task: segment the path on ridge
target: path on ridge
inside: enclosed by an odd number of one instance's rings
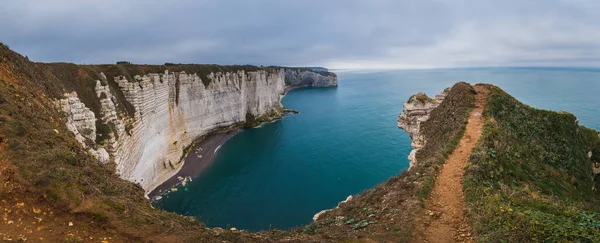
[[[417,241],[422,242],[473,242],[472,237],[471,228],[468,221],[462,182],[463,182],[464,169],[471,153],[482,133],[482,129],[484,122],[482,115],[483,110],[489,92],[485,86],[479,85],[473,86],[477,92],[476,97],[476,107],[470,112],[465,133],[460,141],[458,146],[449,156],[442,167],[440,172],[436,179],[431,193],[426,203],[425,214],[420,221],[415,234]]]

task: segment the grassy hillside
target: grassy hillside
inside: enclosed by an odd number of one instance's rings
[[[66,92],[77,91],[85,104],[93,110],[99,108],[94,99],[86,100],[100,71],[113,75],[123,75],[129,78],[141,72],[159,72],[180,68],[188,72],[202,72],[203,66],[172,65],[134,66],[130,64],[81,66],[73,64],[53,64],[33,63],[0,43],[0,206],[5,213],[0,225],[0,237],[24,235],[30,239],[44,238],[48,242],[81,242],[86,237],[111,237],[111,242],[143,241],[160,242],[327,242],[344,241],[405,242],[411,240],[416,215],[420,214],[440,167],[461,138],[469,111],[474,106],[474,90],[466,83],[456,84],[445,99],[422,126],[427,143],[417,154],[418,163],[410,170],[356,196],[350,201],[322,215],[317,222],[286,231],[273,230],[253,233],[238,231],[208,229],[198,220],[152,208],[139,186],[118,178],[113,165],[103,165],[87,154],[66,128],[64,114],[53,103]],[[466,173],[464,188],[478,242],[597,242],[600,237],[599,177],[593,173],[593,162],[600,162],[600,139],[598,132],[578,125],[573,114],[535,109],[521,103],[498,88],[490,85],[491,92],[483,114],[486,120],[482,137],[472,155]],[[130,107],[122,107],[122,114],[131,113]],[[219,67],[219,71],[233,69],[237,67]],[[211,72],[215,67],[206,65]]]
[[[117,241],[147,241],[170,242],[228,241],[265,242],[276,231],[255,233],[225,231],[216,233],[207,229],[196,219],[152,208],[150,202],[144,198],[144,191],[138,186],[117,177],[113,164],[103,165],[86,153],[65,126],[66,119],[61,110],[54,105],[55,96],[81,85],[76,83],[82,81],[76,74],[65,81],[57,78],[67,78],[69,72],[53,73],[54,69],[38,63],[32,63],[24,57],[10,50],[7,46],[0,44],[0,183],[0,207],[9,214],[0,224],[0,236],[13,232],[13,236],[23,234],[33,240],[26,232],[39,227],[34,233],[51,242],[72,241],[76,242],[88,236],[108,236]],[[53,215],[37,215],[38,209],[48,210]],[[314,236],[295,235],[303,241],[309,241]],[[38,225],[28,225],[39,218],[43,218]],[[75,222],[74,226],[68,226],[67,222]],[[65,82],[74,82],[69,87]]]
[[[53,102],[65,92],[76,91],[87,106],[93,110],[98,106],[84,96],[94,96],[90,91],[98,77],[98,70],[113,75],[123,75],[129,78],[140,71],[147,72],[162,71],[163,66],[139,66],[132,69],[131,64],[84,66],[63,63],[53,64],[34,63],[0,44],[0,178],[4,183],[0,191],[0,197],[11,199],[2,206],[6,209],[24,203],[52,211],[55,223],[48,223],[46,230],[38,231],[44,238],[56,241],[82,239],[87,236],[110,236],[117,241],[154,241],[175,242],[220,241],[267,242],[271,241],[318,242],[360,238],[376,232],[376,239],[406,239],[411,224],[402,222],[413,217],[419,190],[428,185],[424,181],[414,184],[424,174],[432,178],[437,165],[430,163],[406,173],[363,193],[338,211],[347,219],[341,224],[332,216],[307,226],[284,231],[277,230],[252,233],[236,231],[216,231],[207,229],[198,220],[151,208],[148,200],[143,197],[143,190],[136,185],[118,178],[112,165],[102,165],[85,153],[65,127],[65,117]],[[463,127],[468,108],[472,103],[471,87],[463,82],[454,86],[446,101],[440,105],[442,111],[433,114],[431,121],[442,121],[446,125],[440,131],[444,138],[429,144],[448,149]],[[444,156],[444,152],[433,149],[425,157],[435,160]],[[35,219],[35,209],[20,216]],[[12,232],[21,233],[27,229],[15,227]],[[166,69],[179,67],[176,65],[165,65]],[[66,222],[76,222],[73,227],[67,226]],[[372,214],[377,214],[377,219],[368,218]],[[126,106],[122,113],[131,113]],[[394,199],[380,203],[383,198]],[[427,137],[440,135],[433,133]],[[47,223],[53,220],[44,219]]]
[[[415,164],[409,171],[405,171],[383,183],[354,196],[352,200],[322,215],[317,222],[304,227],[303,231],[322,236],[328,239],[337,239],[354,240],[358,242],[411,242],[416,218],[422,213],[425,199],[429,194],[434,181],[444,161],[457,145],[464,132],[465,127],[469,112],[475,105],[474,90],[469,84],[461,82],[454,85],[445,99],[436,109],[432,111],[428,120],[422,124],[423,134],[427,142],[417,155],[419,163]]]
[[[535,109],[521,103],[497,87],[491,86],[491,92],[483,114],[486,120],[482,137],[470,158],[470,165],[467,170],[464,185],[467,200],[471,207],[471,213],[478,242],[598,242],[600,238],[600,219],[597,214],[600,208],[599,177],[592,172],[592,161],[600,161],[600,139],[597,131],[578,125],[576,117],[569,113]],[[589,151],[593,151],[593,158],[588,157]]]
[[[76,91],[84,104],[91,109],[94,113],[99,114],[100,108],[100,102],[95,96],[94,88],[97,80],[101,81],[103,85],[110,85],[121,105],[117,107],[123,115],[133,116],[135,112],[133,105],[125,99],[124,95],[116,82],[114,82],[114,77],[123,77],[130,82],[140,81],[134,77],[138,75],[142,76],[150,73],[181,72],[185,72],[189,74],[195,74],[200,77],[204,85],[207,86],[211,83],[210,74],[220,72],[232,72],[243,71],[247,72],[263,70],[271,72],[278,72],[280,67],[259,67],[247,65],[239,65],[225,66],[210,64],[178,64],[152,65],[140,65],[123,62],[118,62],[118,64],[84,65],[79,65],[71,63],[35,63],[34,67],[43,73],[43,75],[52,79],[56,82],[53,86],[58,86],[65,89],[49,89],[49,94],[56,98],[60,98],[65,91]],[[107,79],[106,81],[101,77],[100,73],[104,73]]]

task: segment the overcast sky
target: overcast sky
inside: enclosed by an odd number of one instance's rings
[[[0,0],[0,40],[32,60],[45,62],[58,61],[81,63],[112,63],[123,60],[139,63],[161,64],[166,62],[311,66],[324,66],[332,68],[409,68],[491,66],[600,66],[600,0],[434,0],[430,1],[376,0],[177,0],[162,1],[142,0]]]

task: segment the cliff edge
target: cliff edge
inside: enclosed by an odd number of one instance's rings
[[[424,209],[441,167],[463,137],[468,115],[475,102],[473,86],[463,82],[455,84],[434,109],[427,109],[427,120],[409,114],[416,123],[407,120],[408,130],[418,124],[417,132],[412,137],[422,137],[422,146],[414,154],[415,160],[410,169],[341,203],[335,208],[319,215],[313,223],[291,229],[250,232],[234,229],[208,228],[196,219],[152,208],[141,186],[117,175],[119,168],[110,149],[113,139],[123,144],[153,144],[153,136],[165,136],[140,132],[149,127],[166,127],[173,140],[156,148],[184,147],[180,143],[220,121],[230,125],[228,118],[242,122],[267,116],[279,108],[279,94],[271,94],[268,90],[280,91],[285,85],[285,69],[232,66],[226,67],[206,65],[87,65],[34,63],[0,44],[0,183],[0,205],[4,214],[0,224],[2,239],[57,242],[80,242],[86,240],[103,240],[114,242],[336,242],[344,241],[387,242],[411,242],[420,216],[437,217]],[[504,239],[515,242],[593,242],[600,238],[598,231],[600,204],[598,165],[600,161],[600,137],[597,131],[579,125],[575,116],[569,113],[539,110],[523,104],[493,85],[486,85],[490,92],[483,110],[483,132],[469,158],[464,174],[463,189],[475,240],[482,242],[497,242]],[[216,101],[233,101],[236,105],[216,104],[215,109],[192,114],[217,122],[192,128],[187,123],[193,119],[182,113],[194,108],[183,101],[201,104],[194,96],[193,90]],[[415,112],[428,105],[415,103],[424,97],[416,96],[412,100]],[[129,143],[115,136],[138,137],[141,141]],[[137,145],[124,152],[145,154]],[[150,105],[152,100],[166,101],[158,107]],[[110,162],[101,163],[107,155]]]
[[[410,135],[411,141],[411,145],[413,148],[408,158],[410,163],[410,167],[417,162],[416,159],[416,152],[425,145],[425,139],[422,133],[420,132],[421,124],[429,119],[430,112],[438,107],[447,95],[450,90],[448,87],[447,89],[435,96],[435,99],[429,98],[424,92],[420,92],[410,97],[408,101],[403,106],[403,112],[398,117],[398,127],[406,131]]]
[[[422,141],[418,150],[413,153],[416,161],[412,163],[410,170],[403,171],[386,181],[357,195],[352,195],[332,209],[322,211],[315,215],[313,223],[303,228],[307,231],[314,231],[328,239],[358,239],[362,241],[387,242],[409,242],[413,240],[412,234],[417,222],[416,218],[423,213],[423,206],[432,186],[439,169],[448,155],[457,145],[458,140],[462,137],[469,112],[475,105],[475,91],[468,83],[460,82],[438,94],[437,99],[432,99],[421,93],[412,96],[404,106],[404,115],[400,116],[399,123],[410,132],[413,138],[418,138]]]
[[[315,71],[314,69],[302,68],[285,68],[285,83],[293,87],[309,86],[310,87],[329,87],[338,85],[337,75],[334,73],[326,71]]]
[[[193,141],[213,131],[236,127],[249,126],[280,118],[284,110],[280,102],[285,87],[306,86],[324,87],[337,86],[337,79],[334,73],[312,71],[308,69],[277,67],[229,66],[182,64],[150,65],[136,65],[124,62],[114,65],[78,65],[66,63],[36,63],[37,68],[44,70],[45,75],[62,85],[63,94],[52,93],[57,98],[56,105],[66,113],[68,129],[88,152],[103,163],[114,162],[118,174],[125,179],[141,185],[147,193],[151,191],[174,174],[180,169],[187,149]]]
[[[248,125],[279,118],[283,110],[280,101],[285,85],[285,68],[270,67],[167,64],[163,65],[135,65],[127,63],[112,65],[78,65],[67,63],[34,63],[0,43],[0,182],[0,206],[5,214],[0,224],[0,235],[6,240],[43,240],[51,242],[94,240],[102,239],[112,242],[212,242],[217,241],[270,242],[275,232],[249,233],[242,230],[226,235],[206,228],[197,220],[152,208],[144,194],[166,175],[177,170],[179,160],[183,155],[187,144],[208,131]],[[297,239],[314,242],[314,236],[297,234]],[[34,231],[28,223],[35,222]],[[329,86],[338,84],[331,79]]]

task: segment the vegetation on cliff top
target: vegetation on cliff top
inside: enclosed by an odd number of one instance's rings
[[[429,119],[421,125],[427,143],[417,154],[418,162],[409,171],[405,171],[383,183],[354,196],[352,200],[342,204],[338,207],[321,215],[318,221],[304,227],[303,231],[330,239],[358,239],[362,241],[387,242],[407,242],[411,241],[417,215],[421,214],[423,210],[423,202],[428,195],[441,166],[446,158],[457,145],[463,135],[469,112],[475,105],[474,90],[469,84],[462,82],[454,85],[445,99],[430,115]]]
[[[71,63],[35,63],[38,68],[45,71],[45,76],[51,77],[59,85],[67,89],[61,91],[62,93],[51,93],[56,98],[61,98],[63,93],[67,90],[69,91],[76,91],[84,104],[91,109],[94,113],[99,114],[100,108],[100,103],[96,96],[94,89],[96,81],[100,80],[103,85],[110,85],[112,91],[119,102],[123,106],[116,106],[123,114],[133,117],[135,109],[131,103],[126,99],[124,94],[115,81],[115,77],[122,77],[126,79],[130,82],[135,82],[140,81],[135,76],[142,76],[152,73],[162,74],[166,71],[173,72],[184,72],[198,75],[205,86],[209,85],[212,79],[209,78],[211,73],[246,71],[244,72],[263,70],[276,73],[279,69],[271,68],[265,68],[247,65],[224,66],[211,64],[177,64],[155,65],[137,65],[124,61],[120,61],[115,65],[111,64],[89,65],[78,65]],[[107,80],[104,80],[99,73],[104,73]]]
[[[207,230],[198,220],[151,208],[150,204],[143,196],[143,190],[136,185],[118,178],[113,165],[103,165],[88,155],[66,129],[63,113],[52,104],[56,98],[60,98],[65,91],[90,89],[98,77],[92,76],[96,70],[71,64],[48,64],[32,63],[4,46],[0,46],[0,139],[0,161],[0,168],[9,167],[12,174],[1,178],[5,185],[20,185],[18,190],[13,187],[3,187],[0,191],[2,198],[11,198],[10,203],[22,201],[52,209],[57,216],[76,223],[68,230],[75,231],[109,233],[114,239],[140,241],[165,239],[169,242],[180,240],[187,241],[223,241],[265,242],[274,241],[318,242],[346,239],[354,239],[368,236],[377,239],[408,239],[411,226],[410,220],[419,207],[416,203],[417,192],[425,183],[413,184],[422,177],[416,172],[433,173],[434,169],[412,170],[364,193],[316,222],[307,226],[284,231],[273,231],[252,233],[236,231],[221,231]],[[458,84],[448,97],[449,104],[439,106],[447,110],[432,116],[448,122],[457,122],[446,130],[444,140],[438,145],[444,147],[461,132],[469,103],[468,84]],[[56,228],[61,226],[48,226],[55,231],[44,231],[48,240],[52,236],[71,237]],[[432,158],[443,154],[438,152],[431,154]],[[345,217],[343,223],[335,214]],[[446,119],[448,114],[454,115],[453,119]]]
[[[319,71],[314,71],[308,68],[291,68],[275,66],[229,65],[203,64],[180,64],[166,63],[163,65],[151,65],[135,64],[125,61],[120,61],[115,64],[81,65],[70,63],[34,63],[39,71],[44,73],[45,78],[52,78],[53,88],[48,90],[49,94],[58,99],[66,92],[75,91],[82,102],[96,114],[99,114],[101,105],[99,99],[97,99],[94,89],[96,85],[96,81],[100,80],[103,85],[109,85],[118,101],[117,109],[120,111],[118,115],[127,115],[132,118],[135,112],[135,108],[125,97],[124,93],[115,81],[115,77],[122,77],[131,82],[137,82],[136,75],[143,76],[152,73],[162,74],[166,71],[172,72],[184,72],[188,74],[196,74],[202,81],[206,88],[212,81],[211,74],[231,72],[229,73],[234,73],[239,71],[252,72],[264,70],[270,73],[275,73],[282,69],[302,70],[314,72],[329,76],[335,76],[334,73]],[[104,73],[106,80],[101,77],[100,73]]]
[[[77,232],[91,236],[104,235],[118,241],[151,241],[176,242],[182,240],[186,242],[223,241],[264,242],[273,232],[254,233],[225,231],[218,233],[208,230],[196,219],[175,214],[152,208],[150,202],[144,198],[144,190],[137,185],[119,178],[115,171],[114,164],[103,165],[86,153],[65,126],[66,119],[60,109],[54,105],[53,92],[60,93],[61,87],[52,76],[47,76],[50,71],[43,65],[32,63],[20,55],[0,44],[0,200],[0,207],[7,209],[7,205],[26,205],[31,219],[42,216],[30,211],[30,205],[52,211],[52,217],[63,219],[59,224],[51,222],[50,216],[43,216],[44,221],[36,226],[43,226],[36,232],[48,241],[59,242],[68,237],[76,239],[85,235],[68,236],[69,232]],[[15,227],[20,225],[0,221],[0,226]],[[74,226],[67,226],[67,222],[74,222]],[[18,234],[25,234],[26,230],[22,229]]]
[[[49,81],[44,83],[43,91],[54,99],[62,99],[64,93],[74,91],[78,94],[78,98],[95,114],[100,114],[101,106],[100,100],[96,96],[95,90],[96,82],[100,81],[102,85],[109,85],[113,94],[117,100],[116,107],[118,117],[126,116],[134,118],[135,108],[131,102],[125,98],[125,95],[114,78],[121,77],[131,82],[137,82],[136,76],[143,76],[152,73],[162,74],[166,71],[172,72],[182,72],[198,75],[206,88],[212,82],[211,74],[242,71],[247,72],[253,72],[263,70],[273,74],[284,67],[273,66],[263,67],[248,65],[231,65],[227,66],[212,64],[181,64],[165,63],[165,65],[139,65],[124,61],[120,61],[115,64],[85,65],[79,65],[71,63],[33,63],[30,67],[36,70],[37,79],[45,79]],[[97,126],[98,143],[106,139],[111,130],[117,135],[116,128],[98,121]],[[179,102],[179,90],[180,84],[178,76],[175,83],[176,104]],[[294,69],[312,71],[306,68],[287,68]],[[335,75],[327,72],[317,72],[322,74]],[[106,79],[102,78],[101,73],[105,75]],[[27,70],[29,74],[33,70]]]
[[[99,110],[99,105],[88,99],[101,70],[128,77],[154,71],[155,66],[123,64],[104,66],[100,65],[50,64],[33,63],[0,43],[0,182],[0,205],[5,208],[26,204],[35,206],[28,214],[32,220],[38,206],[54,212],[55,217],[76,223],[73,227],[62,225],[69,231],[65,231],[47,218],[40,224],[49,227],[39,231],[49,240],[78,239],[79,235],[72,236],[67,232],[87,232],[89,236],[108,233],[117,241],[230,241],[259,242],[284,240],[302,242],[352,240],[411,241],[415,216],[422,212],[422,205],[444,160],[455,147],[462,135],[468,114],[474,103],[472,87],[464,82],[456,84],[439,107],[432,111],[429,120],[422,124],[423,134],[428,142],[416,155],[419,162],[410,170],[356,196],[348,202],[322,215],[317,222],[287,231],[251,232],[207,230],[198,220],[151,208],[139,186],[118,178],[113,165],[103,165],[88,155],[66,128],[64,114],[52,103],[65,92],[77,91],[88,107]],[[486,120],[482,137],[472,155],[466,173],[464,187],[477,240],[481,242],[513,241],[518,242],[596,242],[600,235],[598,176],[593,173],[592,164],[600,161],[600,138],[597,131],[578,125],[573,114],[535,109],[521,103],[498,88],[489,85],[491,92],[483,114]],[[124,112],[133,112],[124,107]]]
[[[592,172],[592,161],[599,161],[600,151],[600,139],[597,131],[578,125],[576,117],[568,113],[535,109],[521,103],[497,87],[491,86],[491,92],[483,115],[486,120],[482,137],[471,156],[464,184],[466,199],[471,206],[471,213],[478,242],[597,242],[600,237],[600,219],[596,213],[600,211],[599,177]],[[590,151],[594,152],[592,158],[587,157]]]
[[[425,103],[430,102],[437,103],[437,101],[435,99],[428,97],[425,93],[421,92],[418,93],[410,97],[408,103],[413,103],[411,102],[417,101],[424,104]]]

